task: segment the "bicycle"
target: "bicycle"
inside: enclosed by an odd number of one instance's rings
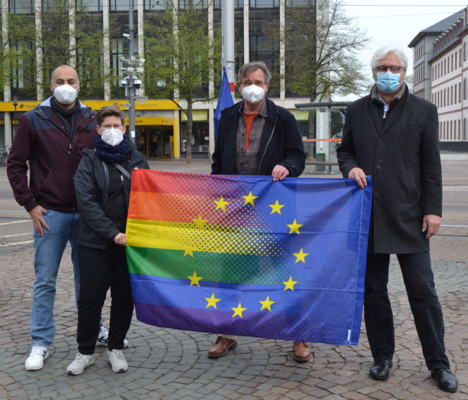
[[[7,163],[9,152],[11,148],[12,147],[8,146],[5,148],[0,148],[0,167],[7,166]]]

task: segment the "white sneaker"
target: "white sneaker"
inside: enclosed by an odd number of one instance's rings
[[[39,370],[43,368],[44,362],[49,356],[49,353],[47,348],[43,346],[36,345],[34,344],[32,348],[31,352],[25,363],[25,370]]]
[[[109,359],[110,364],[111,362],[113,372],[124,372],[128,370],[128,365],[121,350],[119,350],[115,349],[111,351],[107,351],[107,352]]]
[[[97,346],[107,346],[108,344],[108,338],[109,332],[107,328],[103,326],[102,326],[99,333],[96,343]],[[124,344],[124,348],[127,348],[129,345],[129,343],[127,339],[124,339],[123,346]]]
[[[75,359],[67,368],[67,374],[73,376],[81,374],[84,370],[86,368],[94,364],[94,354],[92,355],[85,355],[78,353]]]

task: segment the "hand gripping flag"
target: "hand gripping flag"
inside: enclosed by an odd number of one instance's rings
[[[223,176],[139,170],[133,172],[127,231],[128,240],[127,254],[137,318],[147,324],[190,331],[336,344],[358,344],[363,304],[365,270],[372,195],[372,182],[363,190],[351,179],[328,179],[288,178],[277,183],[267,176]]]
[[[215,135],[217,136],[218,132],[218,128],[221,117],[221,113],[224,109],[234,105],[234,102],[232,96],[228,79],[226,73],[225,67],[223,67],[223,77],[221,85],[219,97],[216,108],[214,117],[214,121]]]

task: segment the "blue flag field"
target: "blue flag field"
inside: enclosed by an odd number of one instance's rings
[[[353,179],[330,179],[288,178],[276,183],[268,176],[222,176],[140,170],[133,173],[127,230],[127,255],[137,316],[140,321],[156,326],[212,333],[346,345],[358,345],[363,305],[365,269],[372,196],[372,181],[362,190]]]

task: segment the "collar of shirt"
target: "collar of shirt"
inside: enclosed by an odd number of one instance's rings
[[[388,105],[384,102],[380,96],[379,94],[378,96],[379,100],[383,103],[384,107],[384,112],[387,112],[389,109]]]
[[[264,98],[263,103],[263,104],[260,111],[257,115],[259,115],[264,118],[267,118],[268,116],[267,107],[267,103],[266,98]],[[244,104],[243,103],[239,109],[239,114],[243,115],[243,108]]]

